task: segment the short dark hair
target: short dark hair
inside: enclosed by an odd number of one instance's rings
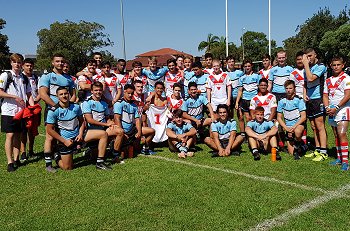
[[[217,107],[216,113],[217,112],[218,114],[219,110],[220,108],[221,110],[221,108],[226,110],[226,112],[229,112],[229,106],[226,104],[219,104]]]
[[[134,85],[138,83],[143,85],[143,82],[141,80],[137,79],[133,81],[133,83]]]
[[[56,89],[56,93],[57,95],[58,91],[63,90],[67,90],[68,91],[67,87],[61,86],[60,86]],[[57,57],[59,57],[58,55]]]
[[[255,109],[255,111],[263,112],[263,114],[265,110],[264,109],[262,106],[257,106]]]
[[[126,60],[124,59],[118,59],[117,63],[122,62],[126,62]]]
[[[196,87],[197,89],[197,83],[195,82],[189,82],[188,87],[189,90],[191,87]]]
[[[173,84],[173,89],[175,89],[175,87],[179,87],[182,91],[182,87],[180,83],[177,82]]]
[[[164,86],[162,87],[165,88],[164,82],[160,81],[157,81],[154,86],[156,87],[158,85]]]
[[[331,63],[335,61],[339,61],[343,63],[344,65],[346,63],[343,57],[339,56],[336,56],[331,59]]]
[[[209,58],[213,58],[213,57],[212,53],[205,53],[204,59],[205,57],[205,59]]]
[[[295,56],[295,58],[300,57],[298,56],[303,56],[305,53],[302,51],[298,51]]]
[[[167,65],[169,65],[169,63],[174,63],[175,65],[176,66],[177,66],[176,61],[175,59],[171,58],[167,60]]]
[[[259,80],[259,85],[263,82],[267,84],[268,84],[268,80],[265,78],[263,78]]]
[[[226,61],[233,59],[235,62],[235,58],[231,55],[229,55],[226,57]]]
[[[181,117],[181,119],[183,115],[183,111],[180,109],[175,109],[172,114],[173,114],[174,117]]]
[[[192,65],[192,68],[198,68],[202,69],[203,67],[202,63],[200,61],[196,61],[198,62],[194,62]]]
[[[101,65],[103,67],[109,65],[111,68],[111,63],[108,61],[103,61]]]
[[[142,68],[142,63],[139,61],[134,61],[132,64],[132,66],[133,68],[137,66],[141,66]]]
[[[90,64],[94,64],[97,65],[97,61],[93,59],[91,59],[87,61],[86,64],[86,65]]]
[[[23,62],[23,64],[28,63],[32,64],[33,66],[34,64],[34,60],[30,58],[25,58]]]
[[[253,63],[251,59],[248,58],[244,60],[242,64],[245,65],[247,63],[251,63],[249,64],[253,65]]]
[[[126,84],[124,87],[124,91],[126,91],[128,89],[133,89],[131,90],[135,91],[135,89],[134,85],[130,84]]]
[[[293,85],[295,88],[295,82],[292,80],[286,80],[284,84],[284,87],[286,87],[290,85]]]
[[[262,59],[267,59],[271,60],[271,56],[268,54],[264,54],[262,57]]]
[[[94,87],[95,87],[103,89],[103,84],[101,82],[95,81],[97,82],[93,82],[91,85],[91,89],[92,91]]]
[[[64,55],[63,55],[59,53],[55,53],[52,57],[52,61],[55,57],[60,57],[64,58]]]
[[[102,53],[100,52],[94,52],[92,55],[93,58],[95,55],[100,55],[102,58]]]

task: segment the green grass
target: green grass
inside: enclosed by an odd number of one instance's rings
[[[127,160],[125,165],[114,166],[111,172],[97,171],[93,165],[80,164],[80,167],[68,172],[59,171],[55,174],[49,174],[45,172],[43,159],[35,160],[13,173],[6,173],[6,158],[3,150],[0,159],[0,198],[0,230],[244,230],[254,227],[259,223],[271,218],[321,195],[321,192],[302,189],[274,182],[267,182],[212,169],[189,165],[142,156]],[[201,144],[195,156],[183,161],[260,176],[272,177],[276,179],[329,190],[333,190],[350,182],[348,172],[341,172],[339,168],[328,166],[328,162],[315,163],[305,158],[297,161],[283,152],[281,162],[271,162],[268,156],[262,156],[261,161],[254,161],[245,143],[243,147],[244,152],[241,157],[233,156],[226,158],[211,158],[207,147]],[[331,201],[303,214],[293,218],[283,226],[274,229],[278,230],[346,230],[349,225],[349,199],[331,200]],[[171,159],[178,160],[175,154],[170,152],[165,148],[161,148],[158,155]],[[42,151],[44,137],[38,135],[35,147],[36,152]],[[330,146],[334,143],[332,134],[328,133]],[[4,133],[0,138],[0,143],[4,144]],[[74,160],[82,160],[81,155],[77,155]],[[42,126],[40,132],[44,131]]]

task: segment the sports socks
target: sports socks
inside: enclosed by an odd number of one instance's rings
[[[307,144],[307,131],[305,128],[302,135],[302,138],[303,144]]]
[[[97,164],[105,163],[104,162],[104,158],[102,157],[97,157],[96,165]]]
[[[327,155],[327,149],[325,148],[320,148],[320,153],[326,155]]]
[[[339,140],[337,138],[336,141],[336,145],[337,155],[337,159],[341,161],[342,160],[341,155],[342,157],[342,152]]]
[[[52,166],[52,154],[50,153],[44,153],[44,155],[46,167]]]
[[[341,151],[342,163],[344,163],[348,164],[348,142],[344,142],[340,144],[341,148]]]

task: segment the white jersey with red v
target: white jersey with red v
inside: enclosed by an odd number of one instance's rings
[[[259,91],[258,95],[254,96],[251,101],[250,105],[250,109],[254,111],[256,107],[260,106],[264,108],[264,118],[267,119],[268,119],[271,113],[271,109],[273,108],[277,108],[277,103],[276,98],[273,94],[269,93],[262,95]]]
[[[259,76],[260,74],[262,78],[268,79],[269,77],[269,73],[272,67],[270,66],[267,70],[263,69],[262,68],[259,72]]]
[[[345,92],[345,91],[350,90],[350,77],[346,74],[343,72],[337,77],[333,77],[333,76],[327,79],[326,80],[324,86],[324,94],[328,94],[329,100],[329,104],[332,105],[338,105],[343,98],[344,98]],[[350,107],[350,101],[349,101],[342,107]]]
[[[168,104],[170,107],[172,112],[173,111],[177,109],[181,109],[183,103],[183,99],[182,98],[178,99],[177,99],[172,95],[167,97]]]
[[[183,73],[181,71],[177,71],[177,73],[171,73],[168,71],[165,75],[165,80],[166,96],[168,96],[172,95],[173,91],[173,86],[175,83],[179,83],[183,81]]]

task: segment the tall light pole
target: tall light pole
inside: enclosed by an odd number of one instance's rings
[[[246,28],[243,27],[242,30],[242,49],[243,53],[242,58],[242,62],[244,59],[244,55],[245,57],[244,52],[244,32]]]
[[[228,0],[226,0],[226,58],[228,55]]]
[[[121,11],[121,15],[122,29],[122,36],[123,52],[123,56],[124,60],[126,60],[126,56],[125,41],[124,27],[124,23],[123,8],[123,2],[124,1],[120,0]]]
[[[269,33],[268,31],[269,35],[268,36],[269,44],[269,54],[271,57],[271,6],[270,2],[271,4],[270,0],[268,0],[268,15],[269,13],[268,20]]]

